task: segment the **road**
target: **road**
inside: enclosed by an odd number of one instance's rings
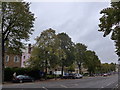
[[[104,88],[111,88],[111,90],[114,90],[112,89],[118,87],[118,75],[110,75],[112,76],[104,77],[100,76],[94,77],[85,77],[81,79],[73,79],[59,80],[55,80],[43,81],[31,83],[23,83],[11,84],[7,84],[3,85],[3,88],[41,88],[45,90],[48,90],[48,88],[99,88],[96,90],[102,90]]]

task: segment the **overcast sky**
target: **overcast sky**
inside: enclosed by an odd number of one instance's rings
[[[34,27],[35,25],[35,30],[33,34],[30,39],[31,44],[35,43],[35,42],[34,38],[39,35],[42,31],[47,29],[50,28],[51,28],[57,31],[55,32],[58,33],[64,32],[68,34],[71,38],[73,42],[78,43],[82,43],[89,47],[87,48],[94,51],[95,51],[102,63],[106,63],[105,62],[109,63],[113,62],[117,63],[117,60],[118,58],[114,51],[115,51],[114,43],[110,38],[110,36],[104,37],[102,32],[98,32],[98,30],[99,18],[101,17],[100,12],[103,9],[110,6],[110,3],[108,2],[78,2],[74,3],[68,2],[61,2],[57,3],[53,2],[32,2],[30,6],[30,10],[35,14],[36,19]]]

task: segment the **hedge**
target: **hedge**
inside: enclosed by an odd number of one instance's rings
[[[11,81],[13,77],[14,72],[16,72],[16,75],[25,75],[25,74],[30,76],[36,79],[39,79],[40,78],[40,74],[39,71],[41,70],[27,68],[11,68],[7,67],[9,68],[5,68],[4,73],[4,80],[7,81]]]

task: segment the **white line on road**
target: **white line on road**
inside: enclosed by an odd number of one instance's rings
[[[100,88],[105,88],[103,86]]]
[[[78,86],[78,84],[73,84],[76,86]]]
[[[109,83],[109,84],[106,85],[108,86],[113,83]]]
[[[112,84],[116,82],[112,82],[107,85],[108,86]]]
[[[43,87],[42,86],[43,89],[48,90],[47,88]]]
[[[64,85],[60,85],[61,87],[68,88],[68,87]]]

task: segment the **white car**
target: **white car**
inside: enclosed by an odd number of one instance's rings
[[[80,74],[75,74],[74,77],[76,79],[82,78],[84,76]]]

